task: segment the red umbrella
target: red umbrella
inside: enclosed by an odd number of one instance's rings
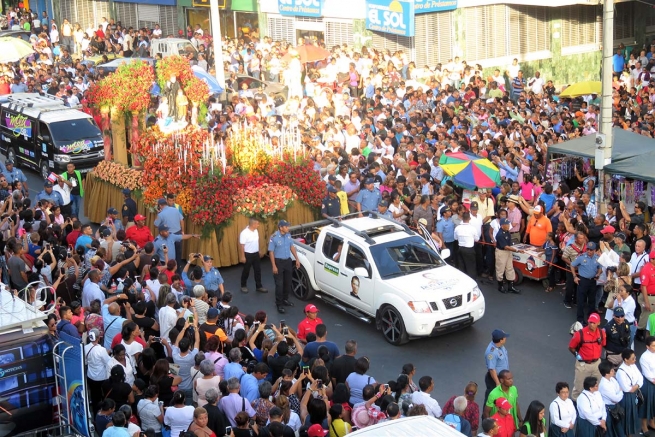
[[[301,63],[306,63],[319,61],[328,58],[332,54],[327,50],[322,48],[314,45],[303,45],[297,47],[293,49],[299,56]],[[282,57],[283,61],[289,62],[292,58],[293,50]]]

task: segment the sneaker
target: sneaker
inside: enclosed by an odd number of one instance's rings
[[[257,292],[264,293],[268,293],[268,290],[266,288],[262,287],[258,287],[256,290]]]
[[[241,289],[240,289],[242,293],[248,293],[249,291],[247,287],[241,287]]]
[[[564,304],[565,308],[570,309],[572,308],[572,305],[570,303],[564,302]]]
[[[283,306],[278,306],[277,309],[278,313],[284,314],[286,311]]]
[[[288,300],[284,300],[283,303],[284,306],[294,307],[295,305],[294,303]]]

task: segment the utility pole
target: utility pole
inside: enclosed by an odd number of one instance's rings
[[[604,175],[602,170],[605,165],[611,162],[613,142],[612,127],[612,90],[613,62],[614,8],[613,4],[615,0],[604,0],[603,6],[602,65],[602,80],[600,123],[600,135],[597,136],[596,142],[598,146],[595,156],[595,166],[599,171],[599,182],[597,186],[599,190],[599,194],[598,199],[603,200]]]
[[[220,17],[220,12],[218,2],[218,0],[210,0],[211,25],[213,38],[214,64],[216,79],[221,86],[225,88],[225,76],[223,60],[222,43]]]

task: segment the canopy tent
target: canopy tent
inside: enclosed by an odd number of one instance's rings
[[[629,131],[615,127],[612,129],[613,141],[613,147],[611,159],[613,163],[649,152],[655,150],[655,140],[651,138]],[[588,158],[595,158],[595,152],[597,148],[596,140],[596,136],[592,134],[554,145],[549,147],[548,154],[564,154]]]
[[[616,162],[614,162],[604,167],[604,171],[609,174],[622,176],[628,178],[644,181],[650,183],[655,183],[655,169],[652,164],[655,163],[655,150],[644,154],[635,156]],[[654,142],[655,144],[655,140],[650,140]]]

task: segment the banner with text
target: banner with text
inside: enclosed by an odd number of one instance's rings
[[[458,0],[414,0],[415,14],[419,14],[431,12],[435,12],[448,11],[457,9]]]
[[[323,0],[278,0],[278,10],[281,15],[292,16],[318,17],[322,17],[322,4]]]
[[[406,36],[410,37],[414,36],[414,0],[366,0],[366,28],[373,31],[377,31],[402,36]]]

